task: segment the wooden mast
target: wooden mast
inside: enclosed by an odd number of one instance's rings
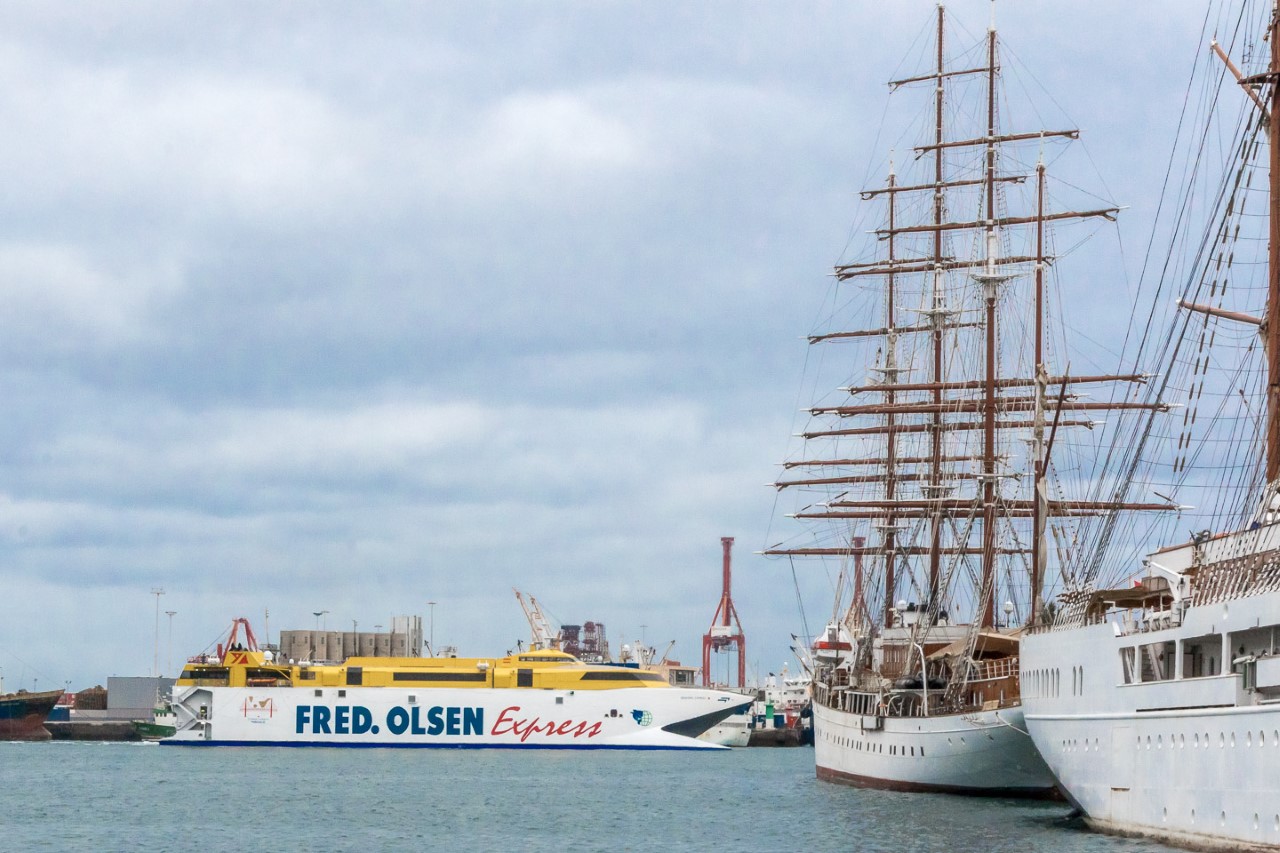
[[[943,383],[943,328],[946,316],[942,308],[942,227],[945,218],[943,157],[944,133],[944,89],[943,82],[945,71],[944,46],[944,7],[940,1],[937,12],[937,54],[935,100],[935,150],[934,225],[938,230],[934,231],[932,260],[935,266],[933,274],[932,330],[932,353],[933,357],[932,382]],[[933,401],[940,409],[932,416],[930,436],[931,478],[928,489],[930,498],[941,498],[941,472],[943,449],[941,403],[941,389],[935,389],[932,395]],[[940,572],[942,513],[940,508],[931,515],[930,526],[928,598],[927,605],[932,608],[937,596]],[[886,589],[886,617],[891,617],[887,610],[893,606],[892,590]]]
[[[1268,121],[1270,149],[1269,173],[1269,256],[1267,318],[1265,331],[1268,361],[1266,458],[1266,480],[1269,485],[1275,484],[1280,474],[1280,3],[1273,7],[1270,35],[1271,52],[1269,73],[1271,86]]]
[[[1037,202],[1036,253],[1034,307],[1035,318],[1034,367],[1036,375],[1036,408],[1032,450],[1033,456],[1033,488],[1032,553],[1028,620],[1034,622],[1040,612],[1048,510],[1046,471],[1048,461],[1045,455],[1045,426],[1047,390],[1049,383],[1048,371],[1044,361],[1043,325],[1044,319],[1044,225],[1045,167],[1042,152],[1037,165]]]
[[[997,238],[995,192],[996,144],[989,140],[985,156],[986,246],[987,265],[983,275],[976,278],[982,283],[985,309],[985,382],[983,390],[982,507],[982,538],[980,624],[984,627],[993,627],[995,610],[996,516],[995,508],[996,474],[995,422],[996,418],[996,354],[997,332],[996,307],[999,285],[1003,277],[997,276],[994,265]],[[991,141],[996,137],[996,32],[993,24],[988,33],[988,75],[987,134]]]
[[[885,392],[886,418],[886,475],[885,498],[888,503],[894,501],[896,496],[897,452],[897,433],[895,427],[896,386],[900,379],[897,366],[897,343],[895,299],[895,276],[891,271],[886,278],[886,320],[887,334],[884,379],[888,388]],[[896,517],[891,511],[885,519],[882,535],[885,585],[885,626],[890,627],[892,618],[891,608],[896,578],[895,568],[896,556]],[[892,230],[896,224],[896,193],[891,192],[888,199],[888,221]],[[895,263],[895,235],[890,235],[888,242],[888,260],[891,268]],[[888,185],[891,190],[896,184],[896,174],[891,162]],[[861,555],[855,555],[858,564],[859,582],[861,579]]]
[[[878,379],[839,389],[851,395],[872,392],[876,402],[813,406],[808,411],[814,417],[854,418],[854,425],[825,424],[801,432],[803,440],[859,439],[850,445],[783,464],[785,469],[824,469],[776,480],[775,488],[856,489],[790,514],[793,518],[873,525],[881,534],[858,544],[846,528],[837,547],[772,547],[761,553],[772,556],[871,557],[885,560],[883,612],[873,612],[864,592],[867,621],[892,626],[899,587],[917,590],[932,613],[942,606],[943,560],[975,555],[981,567],[972,621],[988,628],[997,618],[998,562],[1011,555],[1031,554],[1029,619],[1039,613],[1048,547],[1048,520],[1096,515],[1119,509],[1174,510],[1174,503],[1049,500],[1047,459],[1053,440],[1047,428],[1095,427],[1097,422],[1063,413],[1169,407],[1162,403],[1092,402],[1073,392],[1076,386],[1112,382],[1146,383],[1148,374],[1081,376],[1051,375],[1045,362],[1045,267],[1055,260],[1045,252],[1048,223],[1097,217],[1113,220],[1118,208],[1048,212],[1043,155],[1037,167],[1033,215],[1002,215],[997,189],[1010,183],[1025,183],[1030,175],[999,175],[1001,144],[1052,138],[1077,139],[1078,130],[997,133],[997,34],[993,23],[988,32],[984,65],[957,71],[945,70],[945,7],[937,4],[936,66],[932,72],[890,82],[890,87],[926,82],[933,87],[933,139],[913,149],[921,167],[932,172],[932,180],[902,181],[892,165],[886,185],[861,192],[864,200],[886,196],[887,225],[875,231],[886,253],[873,260],[835,266],[837,281],[875,275],[886,286],[884,327],[810,335],[810,344],[878,337],[886,338]],[[999,312],[1004,281],[1034,272],[1034,347],[1029,370],[1016,368],[1002,376]],[[973,138],[948,139],[945,112],[946,81],[964,75],[986,77],[987,116],[982,132]],[[1031,431],[1033,442],[1025,463],[1033,482],[1030,495],[1002,496],[1000,472],[1007,463],[999,438],[1007,430]],[[948,379],[947,332],[966,328],[983,331],[970,340],[986,364],[975,373]],[[947,289],[947,272],[960,270],[980,285],[978,299],[953,308]],[[998,547],[1001,519],[1030,521],[1032,546]],[[947,219],[952,187],[973,187],[978,216],[954,221]],[[1001,236],[1010,228],[1034,228],[1035,252],[1001,255]],[[966,232],[986,243],[973,258],[950,257],[943,233]],[[944,152],[974,149],[980,170],[948,180]],[[932,194],[932,204],[920,197],[921,221],[899,222],[915,204],[898,205],[900,194]],[[919,321],[898,324],[914,298],[920,298]],[[919,361],[923,376],[908,378],[902,375]],[[962,526],[982,529],[975,542]],[[920,333],[919,349],[906,347]],[[919,234],[919,244],[901,239]],[[972,444],[962,436],[979,432]]]

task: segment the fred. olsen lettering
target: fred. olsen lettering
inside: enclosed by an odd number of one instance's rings
[[[295,733],[300,734],[358,735],[366,733],[376,735],[385,730],[393,735],[445,736],[479,736],[484,734],[483,707],[449,707],[435,706],[428,708],[394,706],[388,710],[381,724],[373,722],[373,714],[368,708],[358,705],[347,706],[298,705],[295,716]]]

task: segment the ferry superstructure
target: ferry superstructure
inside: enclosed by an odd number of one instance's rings
[[[172,705],[177,718],[176,734],[160,742],[169,745],[615,749],[719,749],[696,737],[748,704],[741,696],[720,691],[671,687],[662,676],[630,667],[586,664],[563,652],[543,650],[496,658],[403,658],[353,657],[340,664],[322,665],[278,662],[252,642],[236,643],[234,631],[224,650],[188,663],[173,688]]]

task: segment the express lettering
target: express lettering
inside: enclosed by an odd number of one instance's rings
[[[596,736],[601,731],[601,722],[596,722],[589,725],[584,721],[576,722],[570,719],[558,722],[551,720],[544,722],[537,717],[530,719],[515,716],[521,711],[520,706],[510,706],[501,712],[490,733],[494,736],[510,734],[519,737],[521,743],[526,742],[533,734],[541,734],[551,737],[560,736],[585,737],[590,738]]]

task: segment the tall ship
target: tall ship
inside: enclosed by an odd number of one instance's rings
[[[20,691],[9,694],[0,694],[0,740],[49,740],[51,735],[44,725],[45,721],[53,707],[63,695],[63,691],[59,690],[39,692]]]
[[[748,704],[745,697],[720,691],[673,687],[659,674],[624,667],[586,664],[564,652],[544,648],[499,658],[417,657],[351,657],[341,663],[320,665],[280,660],[259,647],[246,621],[238,618],[215,654],[198,656],[186,664],[171,693],[176,732],[160,743],[171,745],[617,749],[723,749],[696,738]]]
[[[821,372],[814,386],[835,389],[808,408],[799,450],[783,463],[776,489],[793,495],[801,530],[763,552],[769,556],[826,560],[838,590],[830,623],[814,643],[813,715],[817,777],[858,786],[910,791],[1037,797],[1052,796],[1056,782],[1025,729],[1019,661],[1023,631],[1044,608],[1044,584],[1077,520],[1111,509],[1112,501],[1085,502],[1073,470],[1095,420],[1113,410],[1149,405],[1124,398],[1128,388],[1146,383],[1147,375],[1073,371],[1062,308],[1070,267],[1056,247],[1054,229],[1079,241],[1114,218],[1119,208],[1050,178],[1048,162],[1069,167],[1078,130],[1065,126],[1005,126],[1004,117],[1038,115],[1050,100],[1018,110],[1001,84],[1015,62],[1003,54],[994,24],[975,41],[954,41],[943,5],[926,28],[925,67],[891,82],[890,117],[902,111],[924,137],[890,157],[877,184],[861,193],[869,246],[861,257],[835,267],[831,313],[809,339]],[[1126,388],[1115,401],[1105,389]]]
[[[1144,397],[1178,404],[1172,415],[1141,418],[1117,437],[1107,476],[1098,478],[1098,493],[1121,499],[1159,494],[1178,503],[1178,511],[1156,526],[1119,512],[1099,517],[1081,541],[1070,587],[1054,603],[1053,612],[1024,638],[1021,661],[1024,713],[1031,735],[1069,798],[1095,828],[1213,849],[1280,849],[1280,478],[1280,94],[1280,23],[1273,0],[1207,5],[1203,50],[1198,50],[1169,174],[1176,176],[1160,205],[1169,217],[1157,225],[1158,244],[1169,248],[1148,265],[1162,270],[1151,311],[1140,322],[1161,332],[1133,335],[1142,357],[1159,355],[1160,376]]]

